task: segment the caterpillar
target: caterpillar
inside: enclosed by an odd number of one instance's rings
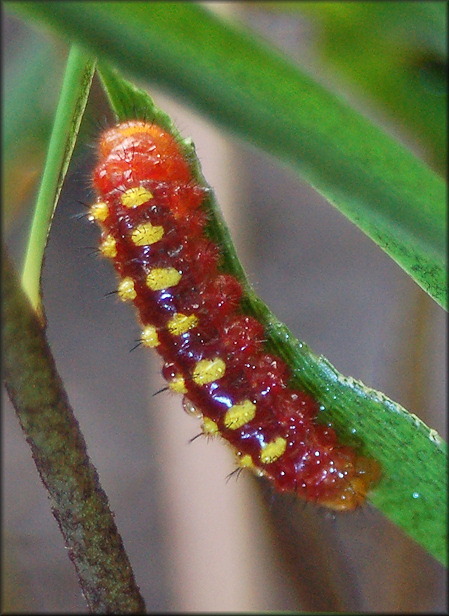
[[[310,395],[289,386],[290,370],[282,359],[268,352],[264,346],[265,331],[261,322],[241,309],[242,286],[235,276],[220,270],[221,248],[204,235],[208,216],[202,207],[207,190],[194,179],[188,162],[173,137],[156,124],[131,119],[105,131],[98,142],[98,162],[93,174],[93,184],[98,196],[89,213],[89,218],[99,224],[101,231],[100,252],[112,261],[119,278],[118,297],[135,305],[142,327],[140,342],[158,352],[163,362],[162,373],[170,390],[183,395],[184,409],[202,420],[202,434],[222,437],[235,449],[237,468],[249,468],[257,475],[268,477],[280,492],[295,492],[301,498],[338,511],[353,510],[364,502],[367,492],[379,476],[379,466],[375,460],[359,455],[352,447],[339,443],[334,428],[316,423],[319,405]]]

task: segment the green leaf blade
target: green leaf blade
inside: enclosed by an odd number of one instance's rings
[[[67,3],[26,2],[9,4],[17,11],[40,20],[62,34],[78,41],[95,53],[138,78],[149,79],[167,88],[226,127],[292,166],[327,199],[372,239],[442,306],[447,307],[446,260],[446,194],[443,180],[399,143],[375,126],[273,49],[236,26],[221,20],[197,5],[184,3],[111,3],[73,2]]]
[[[405,134],[413,136],[437,171],[444,175],[447,164],[446,132],[447,84],[446,72],[447,58],[447,18],[445,5],[441,2],[400,2],[382,3],[367,2],[359,3],[326,3],[320,2],[272,3],[263,7],[273,11],[284,11],[294,15],[302,15],[312,22],[318,33],[315,49],[331,80],[351,84],[350,89],[358,91],[365,98],[371,99]]]
[[[86,104],[94,69],[94,63],[91,57],[74,45],[70,51],[60,97],[51,136],[45,165],[31,228],[22,276],[22,285],[29,297],[34,308],[41,312],[40,277],[45,248],[52,218],[64,180],[75,144],[79,128]]]
[[[207,203],[210,236],[223,247],[225,269],[235,275],[243,282],[245,289],[244,307],[247,312],[256,316],[265,326],[268,347],[286,361],[292,368],[294,385],[312,394],[323,406],[318,420],[324,423],[331,421],[343,442],[354,445],[362,453],[377,460],[382,467],[382,478],[369,495],[370,501],[387,516],[444,564],[447,558],[446,542],[447,518],[445,470],[447,457],[446,445],[437,434],[415,416],[380,392],[370,389],[360,382],[339,373],[324,357],[315,355],[306,344],[297,340],[256,295],[246,279],[212,191],[209,189]],[[150,96],[122,78],[118,72],[103,64],[99,67],[102,80],[116,115],[122,121],[136,116],[152,118],[175,136],[189,158],[193,172],[198,181],[210,189],[205,180],[190,140],[182,138],[170,118],[156,106]],[[414,458],[417,451],[419,459]]]

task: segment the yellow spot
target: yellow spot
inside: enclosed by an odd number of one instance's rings
[[[176,286],[181,278],[181,274],[174,268],[168,267],[170,268],[155,268],[149,272],[146,279],[146,283],[149,288],[154,291],[165,289],[174,286]]]
[[[238,454],[237,460],[238,466],[242,468],[254,468],[254,464],[252,458],[249,454],[246,454],[242,456]]]
[[[109,211],[107,204],[103,202],[98,202],[93,204],[90,209],[89,218],[91,221],[96,220],[102,222],[108,217]]]
[[[102,254],[106,257],[113,258],[117,256],[116,242],[112,235],[107,235],[100,245],[100,250]]]
[[[130,208],[137,207],[147,202],[154,197],[153,196],[152,193],[140,185],[139,187],[130,188],[121,195],[121,202],[125,207]]]
[[[183,394],[187,393],[187,389],[186,388],[184,379],[181,374],[177,374],[169,383],[169,387],[173,392],[178,393],[183,393]]]
[[[137,294],[136,293],[133,280],[129,277],[125,277],[119,284],[118,289],[118,293],[120,298],[124,301],[130,301],[134,300]]]
[[[256,405],[247,399],[234,405],[230,408],[229,408],[224,417],[224,423],[227,428],[234,430],[239,428],[254,418],[256,413]]]
[[[242,454],[241,452],[237,452],[237,463],[240,468],[247,468],[251,470],[255,475],[260,477],[264,475],[264,471],[254,465],[252,458],[249,454]]]
[[[226,365],[224,361],[218,357],[212,360],[200,360],[196,365],[192,377],[194,382],[199,385],[203,385],[220,379],[225,373]]]
[[[142,330],[141,338],[143,345],[148,347],[153,348],[159,345],[160,343],[157,332],[156,328],[152,325],[148,325]]]
[[[263,464],[269,464],[275,461],[282,456],[286,449],[287,441],[283,438],[279,436],[275,440],[268,443],[263,446],[260,456],[260,459]]]
[[[203,434],[208,435],[217,434],[219,431],[217,424],[212,420],[207,417],[204,417],[202,428]]]
[[[157,242],[163,237],[164,233],[164,228],[161,226],[153,226],[149,221],[148,223],[144,223],[137,226],[132,233],[131,238],[133,242],[136,246],[142,246],[149,245],[153,244]]]
[[[197,326],[199,321],[197,317],[193,314],[188,316],[181,313],[177,313],[168,323],[167,327],[171,335],[180,335]]]

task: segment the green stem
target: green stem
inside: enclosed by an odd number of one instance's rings
[[[94,62],[91,56],[87,54],[77,46],[73,46],[70,51],[47,154],[46,163],[41,183],[31,228],[22,277],[22,285],[35,309],[41,313],[41,286],[40,281],[43,258],[51,222],[74,147],[79,127],[87,101],[94,70]]]
[[[60,527],[69,556],[75,566],[81,588],[91,611],[97,613],[142,613],[145,608],[112,513],[109,508],[107,496],[101,487],[97,473],[88,456],[84,439],[70,405],[38,318],[19,284],[7,255],[3,254],[3,281],[4,301],[3,308],[4,380],[41,478],[49,494],[53,513]]]

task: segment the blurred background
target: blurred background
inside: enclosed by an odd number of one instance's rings
[[[446,573],[442,566],[368,504],[354,513],[338,516],[278,494],[244,473],[227,481],[227,475],[234,470],[233,454],[223,443],[204,439],[189,440],[199,432],[199,423],[182,412],[179,398],[166,393],[152,397],[163,385],[158,357],[140,348],[130,353],[140,330],[130,307],[104,295],[117,287],[111,266],[94,253],[99,233],[85,218],[85,204],[93,201],[89,175],[95,163],[94,144],[102,126],[112,119],[100,87],[95,79],[77,147],[54,220],[42,275],[49,342],[117,523],[149,611],[243,611],[280,610],[435,613],[446,610]],[[258,294],[297,337],[328,359],[344,374],[353,376],[404,405],[446,438],[446,320],[443,311],[373,243],[289,169],[219,129],[148,83],[142,84],[174,120],[183,135],[193,137],[206,179],[214,188],[245,268]],[[441,58],[429,40],[404,31],[407,16],[396,15],[388,32],[376,30],[373,18],[366,25],[366,41],[354,38],[362,13],[351,19],[331,21],[332,7],[343,3],[321,3],[323,12],[277,11],[271,3],[206,3],[208,7],[241,20],[288,54],[323,82],[337,84],[342,96],[380,123],[441,172],[445,129],[438,122]],[[15,414],[5,394],[3,418],[3,612],[84,613],[88,611]],[[64,43],[32,29],[9,14],[4,14],[2,38],[4,65],[4,142],[9,144],[3,158],[4,237],[18,267],[22,266],[31,213],[68,51]],[[426,142],[430,129],[407,130],[407,107],[388,108],[382,74],[377,73],[377,87],[356,88],[337,48],[350,40],[354,55],[352,69],[372,42],[414,50],[410,63],[423,90],[435,137]],[[35,80],[35,101],[23,100],[21,91],[26,80]],[[399,3],[377,3],[394,9]],[[20,115],[23,104],[31,111]]]

